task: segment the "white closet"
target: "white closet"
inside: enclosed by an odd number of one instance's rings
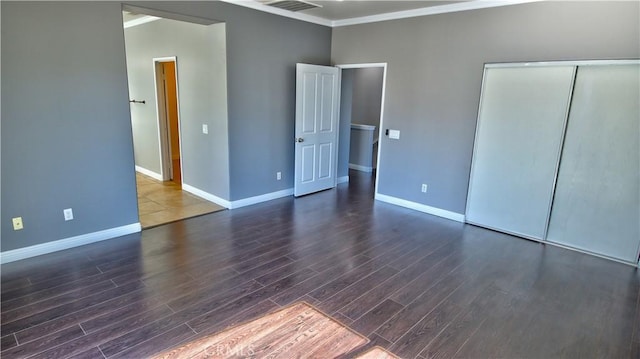
[[[486,65],[484,74],[466,213],[466,222],[528,238],[544,241],[631,263],[637,263],[640,238],[640,61],[586,61],[570,62]]]

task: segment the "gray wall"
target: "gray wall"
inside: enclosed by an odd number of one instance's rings
[[[1,208],[1,250],[5,251],[130,224],[138,223],[131,127],[128,100],[121,8],[119,2],[93,3],[85,2],[63,3],[14,3],[1,1],[1,102],[1,166],[2,171]],[[13,232],[10,218],[22,215],[25,229]],[[63,209],[72,207],[76,219],[64,222]]]
[[[332,44],[332,62],[339,63],[388,62],[384,127],[401,130],[401,140],[383,139],[379,177],[379,193],[459,213],[464,213],[483,68],[485,62],[545,61],[550,60],[640,58],[640,4],[636,2],[541,2],[520,5],[437,15],[334,28]],[[420,192],[421,182],[430,185],[427,195]]]
[[[364,124],[379,127],[382,93],[383,76],[384,70],[382,67],[375,67],[371,68],[362,68],[354,69],[353,92],[352,117],[352,123]]]
[[[160,20],[125,29],[125,38],[130,98],[146,100],[146,104],[131,104],[131,112],[136,165],[160,173],[161,158],[159,148],[157,109],[155,95],[153,58],[177,56],[180,130],[182,153],[181,162],[184,183],[224,199],[229,199],[229,163],[228,140],[225,23],[207,26],[166,19]],[[208,124],[209,134],[202,134],[202,124]]]
[[[338,178],[350,175],[349,174],[349,165],[351,129],[350,127],[351,123],[352,107],[353,87],[354,69],[343,69],[341,72],[341,89],[339,129],[337,173]]]
[[[129,110],[121,4],[117,2],[12,2],[1,1],[2,99],[2,251],[23,247],[138,222],[131,124]],[[230,199],[235,200],[289,188],[293,185],[294,151],[295,63],[330,64],[331,29],[220,2],[140,2],[139,6],[154,8],[226,22],[227,38],[229,137],[231,188]],[[10,219],[15,216],[23,216],[25,230],[13,232]],[[62,209],[73,207],[76,220],[64,223]],[[283,171],[283,181],[276,181],[275,171]]]
[[[227,64],[230,168],[230,200],[237,200],[293,187],[294,165],[295,68],[295,64],[299,62],[323,65],[330,65],[331,35],[330,28],[278,16],[222,2],[158,2],[130,2],[137,6],[226,22],[227,36]],[[275,180],[277,171],[282,171],[282,181]]]

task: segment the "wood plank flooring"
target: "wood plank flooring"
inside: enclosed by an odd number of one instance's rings
[[[208,357],[223,358],[234,358],[238,357],[279,358],[324,357],[326,352],[330,351],[337,354],[347,353],[367,343],[368,339],[314,308],[305,302],[299,301],[289,306],[272,313],[212,335],[186,344],[177,348],[173,348],[154,357],[158,359],[181,358],[204,358]]]
[[[335,189],[296,199],[286,198],[234,210],[218,212],[149,229],[137,234],[17,262],[2,265],[0,333],[2,358],[146,358],[254,319],[303,299],[370,339],[369,343],[339,358],[353,358],[379,346],[402,358],[545,358],[564,357],[587,358],[638,358],[640,354],[640,277],[633,267],[533,242],[374,201],[371,177],[352,171],[351,182]]]

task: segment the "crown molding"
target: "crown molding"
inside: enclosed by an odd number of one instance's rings
[[[265,5],[253,0],[218,0],[220,1],[253,9],[278,15],[334,28],[337,27],[369,23],[416,17],[456,12],[522,4],[536,2],[545,1],[547,0],[476,0],[444,5],[435,6],[403,11],[338,20],[329,20],[301,13],[293,12]]]
[[[305,14],[281,9],[270,6],[268,6],[253,0],[219,0],[219,1],[241,6],[290,18],[321,25],[331,27],[333,26],[333,21]]]
[[[444,5],[434,6],[417,9],[361,17],[332,21],[332,27],[337,27],[361,24],[385,21],[408,18],[456,12],[473,10],[521,4],[544,1],[545,0],[505,0],[501,1],[479,0]]]

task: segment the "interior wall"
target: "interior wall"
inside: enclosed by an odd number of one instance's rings
[[[352,119],[352,108],[353,86],[355,69],[343,69],[341,73],[341,88],[339,129],[338,152],[337,175],[338,178],[344,177],[349,175],[350,136],[351,130],[350,126]]]
[[[181,136],[183,183],[224,199],[229,199],[229,162],[227,108],[226,47],[225,23],[221,23],[208,26],[166,19],[161,19],[149,23],[124,29],[130,96],[135,99],[144,99],[147,104],[132,104],[131,109],[136,165],[160,173],[161,154],[159,148],[156,91],[153,58],[177,56],[177,62],[180,130]],[[202,124],[208,124],[208,134],[202,134]]]
[[[376,139],[380,123],[380,116],[382,96],[382,92],[384,68],[380,67],[372,67],[370,68],[362,68],[354,69],[353,92],[352,123],[364,124],[369,125],[376,126]]]
[[[2,251],[24,247],[132,224],[138,222],[131,118],[130,114],[121,2],[17,2],[1,1],[2,94],[1,129],[2,211],[1,215]],[[221,2],[141,2],[138,6],[226,22],[227,37],[229,136],[231,184],[229,198],[235,200],[293,187],[295,82],[295,62],[302,62],[326,65],[330,63],[331,29]],[[12,231],[11,217],[23,216],[25,230]],[[70,207],[74,209],[75,220],[64,222],[62,210]],[[274,173],[282,170],[283,180],[278,182]]]
[[[340,63],[388,62],[385,105],[385,128],[401,130],[400,140],[383,139],[379,173],[379,193],[462,214],[465,208],[473,144],[484,63],[499,62],[640,58],[640,2],[597,2],[541,2],[396,20],[334,28],[332,38],[332,62]],[[420,192],[422,182],[428,184],[429,191],[426,195]]]
[[[237,200],[293,188],[294,176],[295,70],[296,63],[330,65],[331,28],[304,22],[218,1],[206,2],[191,2],[139,1],[126,4],[178,14],[226,22],[227,40],[227,70],[228,92],[230,178],[230,200]],[[275,174],[282,171],[282,180],[278,181]]]
[[[1,103],[1,183],[1,250],[6,251],[132,224],[138,223],[131,125],[129,110],[121,6],[115,2],[41,2],[37,3],[1,1]],[[24,230],[13,231],[11,218],[23,217]],[[72,207],[75,220],[64,221],[63,211]]]

